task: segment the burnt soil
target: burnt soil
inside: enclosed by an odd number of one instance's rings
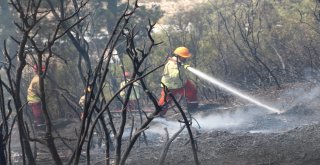
[[[214,104],[201,106],[205,107],[191,115],[198,121],[193,120],[193,125],[192,129],[198,149],[197,153],[201,164],[205,165],[220,164],[240,165],[257,164],[320,164],[320,116],[319,99],[320,91],[318,86],[313,84],[297,84],[293,85],[288,85],[284,90],[261,91],[254,96],[272,104],[270,105],[278,108],[283,112],[280,114],[274,113],[264,109],[251,105],[244,105],[242,101],[235,100],[227,106]],[[141,145],[133,150],[127,164],[158,164],[158,162],[166,140],[166,134],[162,133],[160,138],[154,138],[153,143],[148,146]],[[178,164],[195,164],[193,154],[187,132],[183,131],[171,145],[166,158],[165,164],[175,165]],[[173,133],[177,131],[172,125],[167,123],[181,119],[181,115],[173,115],[163,119],[155,119],[158,126],[155,132],[164,132],[159,125],[163,124],[163,128],[174,129]]]
[[[227,104],[222,104],[214,102],[208,102],[201,105],[199,109],[191,114],[193,119],[191,128],[197,148],[197,154],[201,165],[224,164],[236,165],[265,164],[320,164],[320,112],[319,103],[320,89],[317,85],[303,84],[291,85],[281,90],[262,91],[252,94],[257,98],[269,103],[273,107],[279,108],[283,113],[278,114],[237,99],[232,99],[233,101]],[[146,141],[141,137],[134,146],[125,164],[147,165],[159,163],[160,156],[167,140],[173,136],[181,127],[179,120],[182,120],[181,115],[171,110],[166,116],[166,118],[156,118],[145,132]],[[195,164],[188,133],[185,128],[172,143],[166,157],[165,164],[175,165],[182,164]],[[79,121],[70,121],[62,127],[59,127],[60,135],[65,137],[70,140],[70,145],[72,145],[72,139],[75,139],[75,129],[79,129]],[[103,143],[101,147],[94,145],[91,150],[96,156],[92,156],[92,164],[105,164],[103,156],[104,148]],[[46,156],[47,151],[42,150],[38,154],[38,164],[53,164],[51,160]],[[64,160],[68,159],[72,152],[64,147],[64,145],[57,139],[57,145]],[[123,144],[125,149],[129,136],[130,128],[130,118],[124,137]],[[137,115],[135,124],[140,123]],[[83,164],[85,164],[85,158],[82,156]]]

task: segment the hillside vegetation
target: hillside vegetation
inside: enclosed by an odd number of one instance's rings
[[[0,111],[1,115],[0,140],[5,147],[0,147],[0,164],[10,164],[15,157],[18,163],[35,164],[39,161],[48,161],[52,164],[63,164],[98,163],[120,165],[131,161],[137,164],[163,164],[172,141],[173,148],[178,154],[166,157],[178,164],[210,164],[220,158],[219,164],[292,164],[297,160],[298,164],[319,164],[319,131],[320,55],[320,2],[313,0],[221,0],[193,1],[189,0],[171,1],[138,1],[138,6],[132,1],[104,0],[79,1],[73,0],[56,1],[38,0],[9,0],[0,2],[0,75]],[[182,97],[172,106],[165,119],[158,115],[167,105],[159,106],[158,102],[162,88],[160,82],[163,72],[163,66],[176,48],[181,46],[187,47],[193,55],[184,62],[193,68],[263,101],[270,101],[275,108],[283,110],[281,114],[275,114],[241,99],[202,79],[196,73],[186,68],[187,75],[197,87],[197,95],[200,105],[199,109],[193,108],[187,109],[184,105],[187,100]],[[188,133],[182,133],[176,142],[165,128],[165,136],[159,135],[159,126],[174,126],[173,131],[187,129]],[[30,86],[36,88],[31,97],[36,97],[37,107],[27,101],[29,84],[34,76],[40,82]],[[200,116],[200,120],[219,127],[203,130],[197,127],[195,119]],[[135,91],[138,85],[141,97],[132,103],[130,97]],[[147,130],[155,125],[155,133],[146,134]],[[145,152],[139,153],[137,148],[142,146],[146,148]],[[34,123],[34,116],[41,120],[42,124]],[[101,160],[94,159],[97,153],[102,155]],[[154,153],[164,146],[163,153]],[[129,82],[124,86],[119,86],[122,81]],[[237,127],[220,127],[229,124]],[[40,117],[37,112],[44,112]],[[45,153],[45,158],[38,156]]]

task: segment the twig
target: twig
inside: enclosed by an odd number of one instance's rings
[[[169,137],[167,129],[164,130],[167,132],[167,138],[168,140],[165,145],[164,150],[163,148],[159,161],[159,163],[157,164],[162,165],[163,165],[167,155],[169,148],[171,144],[178,136],[183,130],[186,126],[187,125],[183,125],[178,132],[176,132],[169,140]]]

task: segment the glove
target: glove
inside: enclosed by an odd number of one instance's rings
[[[191,66],[186,64],[182,66],[186,69]]]

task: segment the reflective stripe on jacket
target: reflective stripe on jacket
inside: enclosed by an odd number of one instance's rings
[[[179,66],[178,65],[176,61],[177,61],[177,57],[173,57],[169,59],[164,68],[163,77],[162,75],[161,82],[170,89],[175,89],[182,88],[186,82],[187,80],[186,74],[184,68]]]

